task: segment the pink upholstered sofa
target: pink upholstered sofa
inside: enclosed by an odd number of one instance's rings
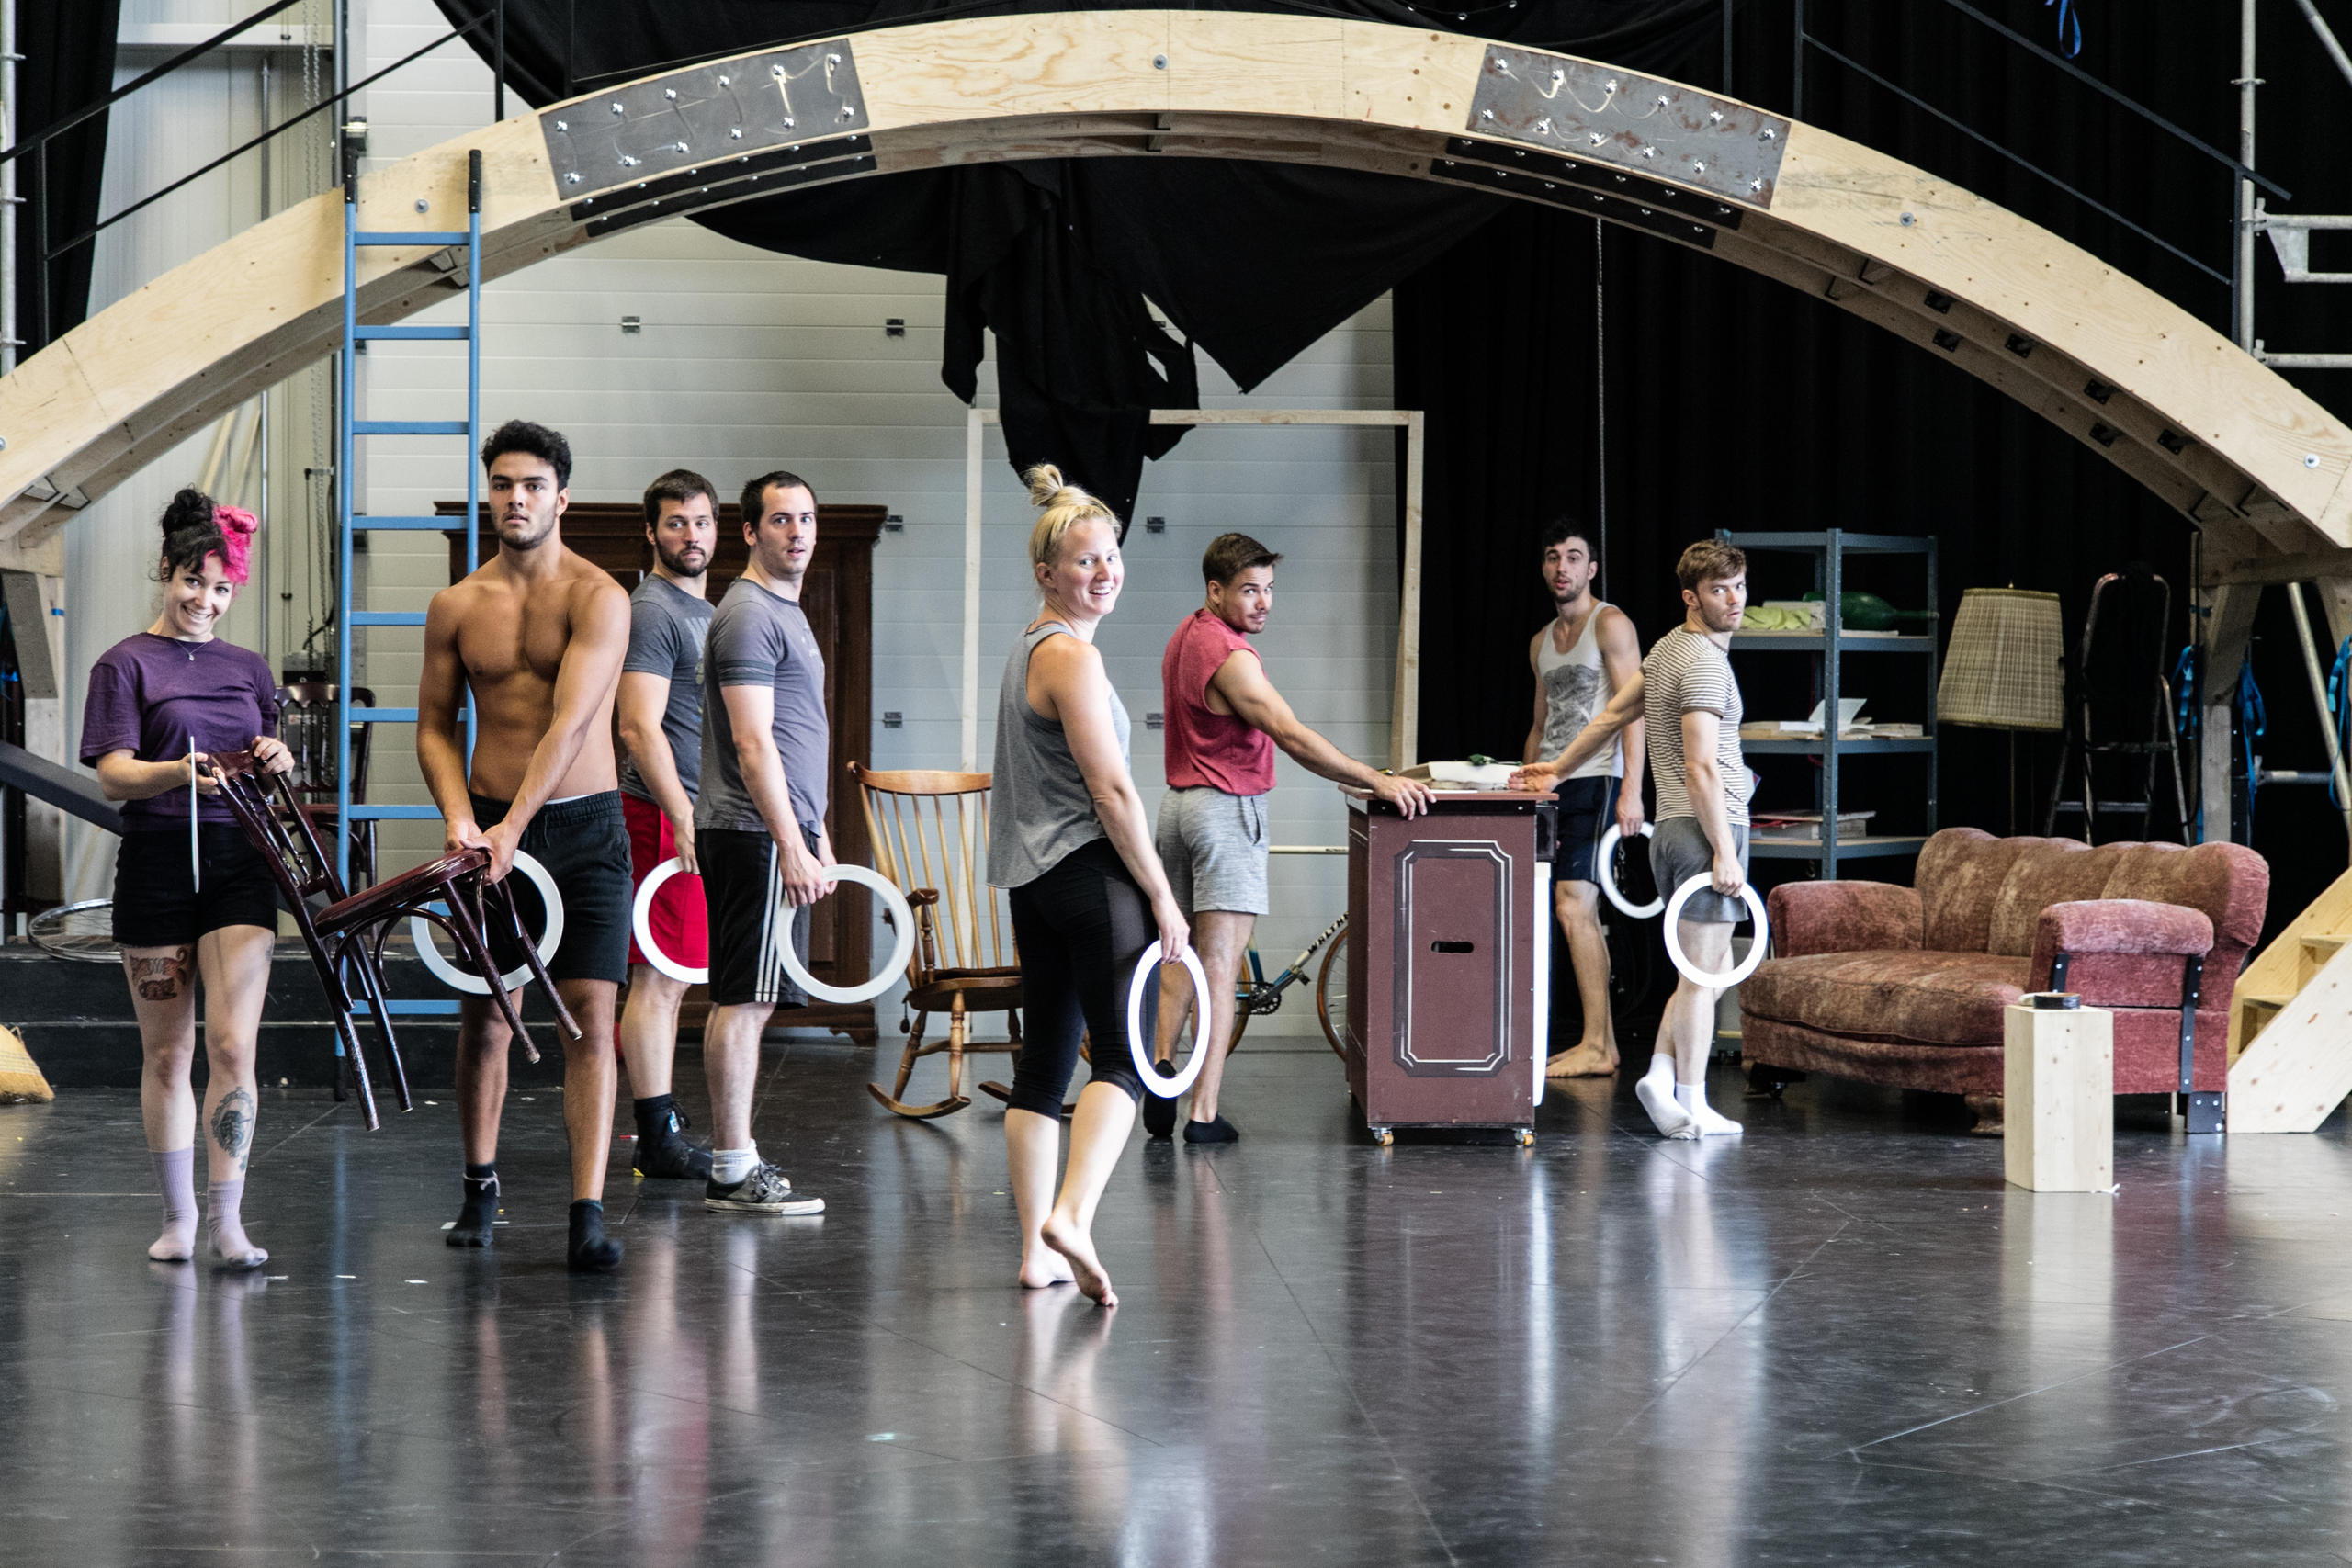
[[[2116,1092],[2188,1092],[2191,1130],[2220,1130],[2231,989],[2263,926],[2268,888],[2267,863],[2241,845],[2135,842],[2088,847],[2074,840],[1995,837],[1971,828],[1937,832],[1919,854],[1916,888],[1858,880],[1783,884],[1769,895],[1774,955],[1740,987],[1743,1051],[1754,1081],[1771,1089],[1792,1073],[1824,1073],[1894,1087],[1962,1093],[1979,1115],[1978,1132],[1997,1131],[2003,1083],[2004,1009],[2026,992],[2064,988],[2113,1011]]]

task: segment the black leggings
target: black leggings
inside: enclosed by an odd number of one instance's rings
[[[1143,1094],[1128,1045],[1126,1001],[1136,963],[1157,934],[1145,897],[1108,839],[1098,839],[1066,856],[1044,875],[1008,892],[1023,979],[1023,1043],[1015,1066],[1009,1105],[1057,1120],[1079,1058],[1082,1031],[1089,1038],[1092,1082],[1109,1082],[1137,1101]],[[1157,987],[1148,999],[1157,1008]]]

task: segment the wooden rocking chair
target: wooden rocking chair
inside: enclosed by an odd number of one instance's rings
[[[985,878],[989,773],[938,771],[873,771],[853,762],[848,770],[860,784],[876,868],[899,886],[915,913],[919,931],[907,977],[912,1021],[892,1090],[869,1082],[869,1090],[886,1109],[922,1120],[949,1114],[970,1104],[960,1089],[967,1052],[1020,1051],[1021,979],[1008,908]],[[944,1051],[949,1055],[946,1096],[929,1105],[909,1105],[903,1099],[917,1062]],[[1003,1012],[1009,1038],[978,1043],[967,1037],[971,1013]],[[928,1017],[945,1010],[949,1023],[944,1040],[925,1044]]]

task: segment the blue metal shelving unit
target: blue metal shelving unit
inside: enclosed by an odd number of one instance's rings
[[[464,230],[371,231],[360,228],[356,153],[345,169],[344,318],[337,440],[336,765],[338,825],[335,851],[339,877],[349,886],[349,824],[368,820],[439,819],[433,804],[355,804],[350,797],[350,726],[354,721],[415,724],[415,707],[359,707],[352,705],[355,639],[367,627],[423,627],[424,612],[360,610],[354,605],[354,560],[357,536],[364,532],[447,532],[454,525],[464,527],[467,570],[478,565],[481,471],[473,457],[481,444],[481,153],[469,153],[468,224]],[[467,511],[461,525],[445,516],[375,515],[360,511],[353,479],[356,440],[374,435],[462,436],[466,445]],[[467,408],[463,420],[361,420],[355,417],[356,362],[361,344],[381,341],[453,341],[467,344]],[[366,248],[463,247],[466,258],[467,323],[463,325],[359,325],[357,255]],[[454,998],[394,998],[388,1005],[396,1014],[453,1015],[458,1009]],[[467,754],[472,750],[474,724],[469,707],[467,714]]]
[[[1844,630],[1839,611],[1849,555],[1912,556],[1924,567],[1926,604],[1939,605],[1935,539],[1829,529],[1822,532],[1743,532],[1718,530],[1716,537],[1749,552],[1787,552],[1812,557],[1812,587],[1821,592],[1827,606],[1823,632],[1739,632],[1732,639],[1733,649],[1767,649],[1810,653],[1816,661],[1814,686],[1827,720],[1822,739],[1742,740],[1745,753],[1809,755],[1822,760],[1815,797],[1823,820],[1818,840],[1750,840],[1751,858],[1811,861],[1820,880],[1837,879],[1841,861],[1860,857],[1916,855],[1938,827],[1936,705],[1937,635],[1862,635]],[[1836,736],[1836,716],[1845,684],[1844,658],[1858,653],[1924,655],[1926,704],[1921,738],[1845,739]],[[1837,813],[1844,795],[1842,762],[1850,757],[1922,754],[1927,760],[1923,795],[1924,831],[1843,837],[1838,832]]]

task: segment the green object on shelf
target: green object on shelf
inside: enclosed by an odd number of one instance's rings
[[[1486,767],[1493,764],[1497,760],[1484,754],[1473,753],[1467,759],[1468,765],[1475,767]]]
[[[1847,591],[1840,594],[1840,624],[1844,629],[1872,632],[1894,630],[1902,623],[1935,622],[1938,613],[1932,610],[1900,611],[1879,596],[1865,592]],[[1802,596],[1807,602],[1819,602],[1824,596],[1817,591],[1809,591]]]

